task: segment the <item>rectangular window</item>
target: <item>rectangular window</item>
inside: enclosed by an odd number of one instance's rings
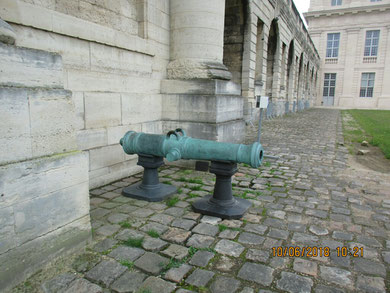
[[[328,33],[327,38],[327,44],[326,57],[329,58],[337,58],[338,56],[339,47],[340,37],[340,33]]]
[[[380,31],[378,30],[369,30],[371,31],[366,31],[366,36],[365,45],[364,56],[377,56],[378,52],[379,39]]]
[[[370,2],[381,2],[383,0],[370,0]]]
[[[362,73],[361,85],[360,92],[360,97],[373,97],[373,93],[375,78],[375,73]]]
[[[338,6],[342,5],[342,0],[331,0],[331,6]]]
[[[323,96],[326,97],[334,97],[335,95],[336,77],[336,73],[325,73],[324,77],[324,81]]]

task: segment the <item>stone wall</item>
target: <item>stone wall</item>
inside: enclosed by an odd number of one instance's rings
[[[1,4],[0,17],[12,25],[16,33],[16,41],[17,45],[61,54],[64,68],[63,73],[65,88],[73,92],[72,98],[75,105],[76,115],[75,123],[78,148],[84,152],[89,161],[90,188],[106,184],[140,170],[136,163],[136,157],[125,155],[118,142],[121,137],[129,130],[161,133],[162,97],[160,93],[160,81],[165,77],[169,56],[169,0],[99,1],[31,0],[27,1],[4,0]]]
[[[0,77],[0,116],[5,123],[0,123],[0,291],[6,290],[24,279],[49,261],[84,245],[90,238],[88,158],[87,154],[77,151],[75,120],[76,116],[71,92],[63,88],[63,75],[62,60],[60,55],[43,51],[14,46],[12,38],[3,38],[5,30],[12,31],[3,21],[1,26],[1,40],[7,42],[0,42],[0,66],[2,73]]]

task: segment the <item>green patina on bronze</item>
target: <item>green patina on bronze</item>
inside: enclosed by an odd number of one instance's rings
[[[187,136],[184,130],[180,129],[174,131],[170,131],[165,135],[148,134],[140,132],[128,131],[120,141],[120,143],[127,154],[140,154],[151,155],[160,157],[164,157],[169,161],[176,161],[182,159],[221,161],[227,161],[239,163],[244,163],[256,168],[260,167],[263,157],[263,149],[260,143],[256,142],[250,145],[236,144],[199,139],[192,138]]]

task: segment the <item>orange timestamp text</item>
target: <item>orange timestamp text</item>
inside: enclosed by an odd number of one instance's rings
[[[284,247],[281,246],[277,247],[272,247],[272,253],[273,257],[329,257],[331,253],[331,249],[328,247],[319,247],[315,246],[311,247],[296,247],[292,246],[288,247],[288,246]],[[345,257],[349,256],[354,257],[363,257],[363,247],[337,247],[335,250],[335,254],[339,257]]]

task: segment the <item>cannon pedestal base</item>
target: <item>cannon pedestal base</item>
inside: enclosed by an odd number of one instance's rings
[[[250,201],[243,199],[234,197],[232,191],[231,177],[237,172],[237,165],[236,163],[216,161],[211,161],[210,172],[216,174],[216,181],[213,195],[208,195],[192,204],[194,211],[203,214],[218,217],[225,219],[240,219],[245,213],[251,205]]]
[[[144,168],[143,181],[127,187],[122,190],[122,195],[128,197],[146,201],[153,202],[161,201],[168,197],[169,195],[174,194],[178,189],[174,186],[160,183],[158,175],[158,168],[164,164],[162,157],[158,157],[149,155],[139,155],[138,163],[136,163]]]

